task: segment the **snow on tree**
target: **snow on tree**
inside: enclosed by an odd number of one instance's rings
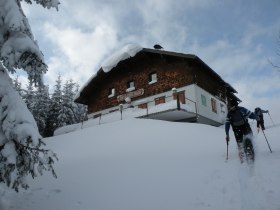
[[[86,106],[82,104],[74,103],[76,104],[76,108],[75,111],[77,118],[78,116],[78,121],[76,123],[82,122],[86,120],[87,120],[87,106]],[[75,97],[79,92],[79,85],[76,85],[75,96],[74,95],[73,99],[74,101]]]
[[[14,89],[19,93],[22,98],[23,98],[24,94],[25,96],[25,91],[26,90],[22,89],[22,85],[20,81],[18,79],[18,75],[16,78],[11,81],[13,81]]]
[[[57,120],[58,120],[57,128],[60,127],[67,125],[78,123],[84,120],[85,120],[86,114],[86,110],[85,106],[81,106],[74,102],[74,98],[77,93],[77,84],[73,82],[72,78],[71,80],[66,81],[62,90],[62,96],[61,105],[59,109],[58,114]]]
[[[22,97],[26,104],[28,109],[29,109],[29,111],[33,110],[34,105],[34,101],[35,91],[33,86],[31,82],[29,80],[29,84],[27,85],[27,89],[25,93]]]
[[[86,106],[79,104],[73,102],[74,98],[78,91],[79,86],[71,80],[66,81],[62,91],[62,84],[61,75],[58,75],[55,86],[54,91],[51,98],[49,92],[48,87],[44,86],[34,87],[34,85],[30,82],[26,89],[28,90],[22,90],[20,84],[15,78],[14,83],[14,87],[23,92],[22,96],[29,110],[33,115],[39,129],[40,134],[44,137],[48,137],[53,135],[54,130],[60,126],[72,124],[81,122],[86,120],[87,114]]]
[[[66,81],[62,89],[62,84],[61,75],[58,75],[55,86],[54,91],[52,95],[49,113],[48,125],[47,128],[50,135],[53,135],[54,130],[59,127],[71,124],[78,123],[86,119],[87,111],[84,105],[81,105],[74,102],[74,97],[78,91],[78,84],[74,83],[72,79]]]
[[[39,86],[35,92],[32,110],[30,110],[34,117],[38,127],[39,131],[42,136],[46,136],[45,134],[47,126],[47,122],[50,106],[50,100],[48,88],[47,86],[41,86],[43,85]]]
[[[72,79],[67,81],[66,82],[62,91],[63,94],[62,99],[62,108],[59,112],[58,118],[59,122],[59,127],[75,123],[78,121],[75,114],[76,104],[75,104],[73,99],[75,95],[74,90],[75,83],[74,83]]]
[[[59,112],[62,108],[62,84],[61,75],[58,75],[55,86],[54,91],[51,98],[50,106],[47,123],[48,125],[46,133],[47,133],[47,136],[49,136],[53,135],[54,130],[58,127],[58,116]]]
[[[30,174],[33,178],[42,173],[46,170],[51,171],[54,176],[56,176],[53,168],[53,164],[56,157],[52,151],[42,148],[44,144],[34,119],[19,95],[13,87],[13,84],[9,76],[8,72],[15,73],[17,69],[22,69],[26,71],[29,79],[33,84],[42,85],[42,75],[47,71],[47,67],[44,61],[43,55],[40,50],[34,38],[27,19],[22,10],[20,0],[0,0],[0,13],[1,17],[0,22],[0,111],[0,182],[7,184],[10,187],[17,191],[21,188],[27,189],[28,185],[24,178]],[[59,3],[57,0],[35,0],[33,1],[47,8],[53,7],[57,8]],[[24,0],[31,4],[32,0]]]

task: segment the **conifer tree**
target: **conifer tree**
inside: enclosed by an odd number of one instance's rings
[[[0,111],[0,183],[3,183],[17,191],[21,188],[29,188],[25,178],[29,173],[33,177],[43,173],[43,171],[51,171],[54,176],[56,176],[54,171],[53,164],[56,157],[54,153],[47,149],[43,149],[44,143],[41,136],[38,131],[37,124],[18,93],[14,88],[9,73],[15,73],[17,69],[21,69],[26,70],[29,80],[36,85],[42,85],[42,76],[47,70],[47,66],[44,61],[44,58],[35,40],[27,19],[22,10],[20,0],[0,0],[0,12],[1,16],[0,23]],[[44,7],[49,8],[53,7],[57,8],[59,3],[58,0],[33,0]],[[32,0],[24,0],[31,4]]]
[[[46,136],[47,123],[48,115],[49,115],[50,103],[49,91],[47,86],[39,86],[35,92],[32,110],[30,110],[34,117],[38,127],[39,131],[42,136]]]
[[[62,106],[62,83],[61,76],[59,73],[55,86],[54,91],[51,98],[49,113],[48,120],[48,125],[47,136],[51,136],[56,128],[58,128],[59,124],[58,116],[60,111],[63,107]]]
[[[67,125],[76,123],[77,121],[75,114],[75,104],[73,100],[75,95],[74,90],[73,91],[75,84],[71,78],[69,81],[68,79],[64,85],[62,92],[63,93],[62,100],[62,108],[59,112],[58,118],[59,122],[59,127]]]
[[[12,80],[13,82],[14,88],[19,94],[22,98],[23,98],[23,97],[25,93],[24,89],[22,89],[22,85],[20,81],[18,79],[18,75],[16,78]]]
[[[62,90],[62,105],[58,113],[58,127],[61,127],[67,125],[78,123],[86,119],[86,110],[85,106],[81,105],[78,104],[74,102],[74,98],[77,93],[77,87],[78,87],[76,83],[74,83],[72,79],[66,81]]]
[[[27,106],[28,110],[32,112],[32,111],[34,108],[34,102],[35,92],[33,84],[29,81],[28,86],[27,84],[27,89],[23,95],[22,97],[24,101]]]
[[[76,115],[78,118],[78,119],[77,123],[82,122],[86,120],[87,120],[87,106],[86,106],[82,104],[74,103],[76,104],[76,107],[75,111]],[[76,85],[75,95],[73,99],[73,101],[75,97],[78,93],[79,91],[79,85]]]

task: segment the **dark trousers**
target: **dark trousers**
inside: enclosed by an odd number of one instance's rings
[[[261,116],[259,121],[257,121],[257,128],[260,128],[260,126],[262,130],[265,130],[264,123],[264,121],[263,116],[262,118]]]
[[[236,143],[241,143],[243,140],[243,136],[250,134],[252,134],[252,131],[250,126],[249,123],[247,123],[241,126],[232,126],[236,141],[238,142]]]

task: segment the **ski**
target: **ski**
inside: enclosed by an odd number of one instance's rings
[[[246,138],[244,141],[244,150],[246,158],[246,160],[248,164],[252,164],[254,162],[255,156],[254,150],[252,142],[250,138]]]

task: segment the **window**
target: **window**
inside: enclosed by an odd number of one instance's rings
[[[173,99],[176,100],[177,100],[177,96],[179,100],[182,104],[186,104],[185,95],[185,91],[183,91],[173,94]]]
[[[213,98],[211,98],[212,111],[216,113],[217,113],[217,109],[216,100]]]
[[[133,80],[131,80],[127,82],[127,88],[126,92],[129,92],[135,90],[135,84]]]
[[[147,108],[147,103],[142,103],[144,104],[140,104],[139,103],[138,108],[145,109]]]
[[[152,84],[157,82],[157,76],[156,72],[152,72],[154,73],[149,74],[149,84]]]
[[[201,94],[201,99],[202,105],[207,106],[206,101],[206,97],[205,96]]]
[[[222,113],[226,113],[226,109],[224,104],[220,104],[221,111]]]
[[[114,96],[115,96],[115,88],[109,88],[109,93],[108,98],[110,98]]]
[[[127,83],[127,88],[130,88],[135,87],[135,84],[133,80],[129,81]]]
[[[155,105],[156,105],[160,104],[165,103],[165,98],[163,95],[162,97],[156,98],[155,99]]]

